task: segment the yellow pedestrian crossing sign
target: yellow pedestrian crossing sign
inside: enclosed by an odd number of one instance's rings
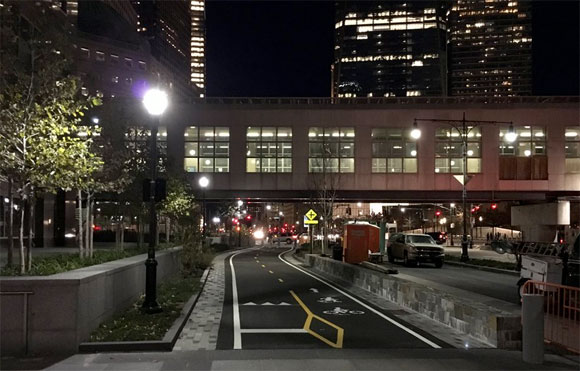
[[[318,214],[312,209],[311,209],[305,214],[304,223],[305,225],[314,224],[318,224],[318,220],[316,220],[316,218]]]

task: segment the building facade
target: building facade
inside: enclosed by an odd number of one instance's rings
[[[454,0],[449,19],[450,27],[449,41],[450,61],[449,65],[450,75],[450,94],[456,96],[519,96],[532,94],[532,2],[516,0]]]
[[[418,140],[409,136],[415,118],[447,120],[461,119],[464,112],[467,120],[477,120],[512,122],[518,138],[513,142],[506,141],[505,134],[510,130],[508,124],[468,124],[466,161],[469,175],[474,175],[468,185],[468,198],[473,201],[526,200],[539,200],[580,195],[580,116],[577,97],[531,97],[521,98],[472,99],[466,104],[463,98],[299,99],[206,98],[189,105],[174,105],[161,119],[161,124],[167,128],[167,159],[182,167],[190,176],[194,190],[201,173],[211,178],[206,198],[239,198],[307,200],[321,178],[334,182],[342,200],[363,201],[457,201],[461,199],[461,184],[453,177],[462,173],[461,135],[451,125],[444,122],[418,122],[423,135]]]
[[[190,86],[193,96],[201,96],[205,90],[205,8],[203,0],[194,1],[180,0],[131,0],[138,17],[138,24],[137,31],[145,37],[150,43],[153,56],[163,65],[177,74],[179,83]]]
[[[444,1],[417,1],[413,2],[391,1],[348,1],[336,3],[335,45],[332,84],[332,95],[336,97],[393,97],[416,96],[444,96],[447,91],[447,25],[446,14],[448,9]]]

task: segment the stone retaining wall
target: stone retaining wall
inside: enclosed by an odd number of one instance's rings
[[[502,308],[485,304],[485,297],[472,293],[468,293],[462,290],[437,285],[429,286],[428,281],[416,282],[403,278],[398,275],[391,275],[315,255],[307,255],[307,264],[315,270],[344,282],[348,283],[424,315],[483,341],[498,348],[511,349],[519,349],[521,345],[521,323],[519,307],[508,303]],[[481,300],[474,300],[477,296],[481,296]]]
[[[53,353],[60,354],[73,353],[78,350],[78,345],[89,338],[91,332],[101,323],[133,303],[145,291],[145,264],[146,254],[140,255],[50,276],[12,277],[1,277],[0,282],[0,351],[2,355],[39,354]],[[157,252],[157,283],[161,282],[180,271],[180,247]]]

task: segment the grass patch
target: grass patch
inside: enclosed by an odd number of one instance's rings
[[[93,258],[87,258],[81,259],[78,254],[70,253],[39,257],[33,257],[31,269],[23,275],[28,276],[43,276],[65,272],[107,262],[121,259],[145,253],[147,252],[147,247],[142,248],[115,249],[105,250],[94,250]],[[5,267],[0,270],[0,276],[20,276],[19,266],[15,265],[11,267]],[[162,244],[156,248],[156,251],[163,250],[173,245]]]
[[[102,324],[91,335],[90,342],[162,340],[169,329],[179,316],[183,307],[190,297],[198,291],[200,286],[200,276],[192,276],[184,277],[180,275],[163,283],[158,287],[157,294],[158,303],[163,309],[162,313],[150,314],[145,314],[141,312],[141,306],[145,297],[142,297],[123,313]]]
[[[508,270],[516,271],[516,263],[498,261],[485,259],[476,259],[470,258],[466,264],[490,267]],[[445,255],[445,260],[448,261],[461,262],[459,256]]]

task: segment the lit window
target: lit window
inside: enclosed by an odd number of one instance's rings
[[[139,61],[138,63],[139,69],[144,71],[145,69],[146,71],[146,62],[142,61]]]
[[[131,58],[125,58],[124,61],[126,67],[131,68],[133,67],[133,63]]]
[[[435,173],[448,173],[459,174],[463,173],[463,142],[461,133],[454,128],[449,128],[445,127],[436,129],[435,152]],[[467,133],[462,136],[467,138],[467,173],[481,173],[481,133],[480,128],[474,127],[467,127]]]
[[[412,139],[410,135],[410,129],[386,128],[377,128],[372,130],[371,134],[372,138],[372,173],[417,173],[417,145],[416,140]]]
[[[355,135],[355,130],[351,127],[333,128],[311,127],[309,130],[309,172],[342,173],[354,173],[355,169],[354,156],[355,158],[355,145],[354,141]]]
[[[105,54],[103,52],[99,51],[97,51],[95,55],[96,56],[96,60],[100,62],[104,62],[105,60]]]
[[[500,139],[499,144],[500,161],[499,164],[499,179],[506,180],[521,180],[548,179],[546,148],[547,142],[545,128],[533,126],[514,126],[514,130],[518,137],[512,142],[505,141],[505,136],[508,132],[509,128],[505,127],[500,128],[499,135]]]
[[[246,171],[249,173],[285,173],[292,172],[292,128],[288,127],[248,127],[246,134]]]
[[[90,50],[88,48],[82,47],[80,49],[81,53],[81,57],[84,59],[89,59],[90,57]]]
[[[574,127],[567,127],[565,130],[565,173],[580,173],[580,126],[576,126]]]
[[[188,172],[229,172],[229,156],[230,152],[229,135],[229,128],[225,127],[187,127],[184,133],[185,156],[184,163],[184,169]]]
[[[110,56],[110,60],[111,64],[118,64],[119,62],[119,56],[117,55],[111,54]]]

